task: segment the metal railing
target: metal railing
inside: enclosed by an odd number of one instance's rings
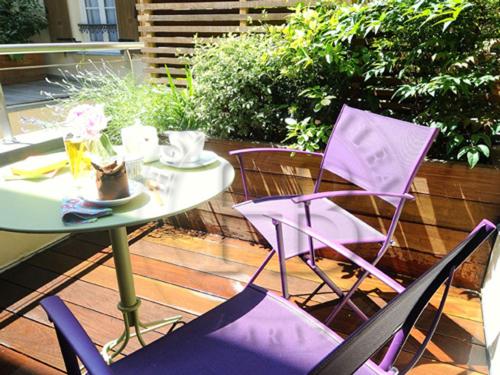
[[[128,60],[132,71],[132,57],[130,51],[139,50],[145,46],[142,42],[90,42],[88,43],[47,43],[25,44],[14,44],[0,45],[0,55],[46,54],[53,53],[75,53],[105,51],[125,51],[124,55]],[[2,143],[16,143],[18,142],[13,135],[12,128],[9,120],[4,93],[0,82],[0,129],[3,134]],[[77,65],[82,63],[70,62],[72,63],[49,64],[25,66],[0,68],[0,71],[8,71],[26,69],[58,68]],[[115,62],[124,60],[110,60],[109,63]]]
[[[35,54],[73,52],[108,50],[139,50],[144,47],[142,42],[89,42],[87,43],[47,43],[25,44],[8,44],[0,45],[0,55],[7,55],[24,54],[28,53]]]

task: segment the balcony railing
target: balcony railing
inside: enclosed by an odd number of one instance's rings
[[[91,42],[87,43],[48,43],[26,44],[16,44],[0,45],[0,55],[48,54],[57,53],[77,53],[99,51],[123,51],[123,58],[107,61],[108,63],[129,61],[128,62],[132,71],[132,56],[130,52],[135,50],[139,50],[144,47],[142,42]],[[9,119],[2,86],[0,83],[0,130],[3,135],[0,144],[22,144],[14,135]],[[71,62],[69,63],[62,63],[24,66],[8,67],[0,68],[0,71],[11,71],[29,69],[54,68],[60,68],[78,65],[92,64],[89,62]]]
[[[117,30],[117,24],[78,24],[79,30],[82,32],[90,33],[95,32],[116,32]]]

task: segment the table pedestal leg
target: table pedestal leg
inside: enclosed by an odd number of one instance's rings
[[[138,311],[141,301],[136,295],[130,258],[126,228],[122,227],[109,230],[110,234],[120,297],[120,302],[117,308],[122,312],[125,326],[122,334],[116,339],[111,341],[103,346],[101,353],[106,361],[110,363],[114,357],[121,353],[127,345],[131,337],[136,337],[142,346],[146,346],[142,334],[166,325],[172,325],[171,331],[177,323],[182,323],[180,315],[149,323],[142,323],[139,318]],[[132,326],[135,332],[131,332]]]

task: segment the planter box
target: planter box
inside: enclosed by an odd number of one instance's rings
[[[417,199],[406,204],[395,234],[395,243],[381,260],[381,266],[387,270],[414,277],[420,275],[461,241],[465,236],[481,219],[486,218],[496,222],[500,214],[500,171],[497,167],[482,166],[470,169],[464,164],[427,161],[421,166],[410,191]],[[216,140],[208,140],[206,147],[231,161],[236,170],[235,180],[229,190],[196,209],[169,219],[170,223],[185,228],[195,229],[241,239],[266,243],[231,205],[244,201],[242,184],[237,158],[228,156],[228,151],[241,148],[270,146],[261,144]],[[308,193],[312,192],[319,167],[320,158],[298,155],[291,157],[285,154],[251,154],[246,156],[245,163],[251,196],[260,196]],[[384,201],[376,198],[362,197],[337,199],[336,203],[349,210],[370,224],[383,231],[388,230],[393,207]],[[454,281],[456,285],[478,290],[481,285],[489,259],[490,249],[486,246],[479,250],[457,271]],[[353,187],[348,182],[326,172],[320,190],[345,190]],[[374,258],[376,247],[366,245],[355,250],[368,259]],[[322,255],[329,257],[335,256],[333,252],[326,250]]]
[[[46,68],[41,68],[29,69],[16,70],[10,70],[4,71],[0,70],[0,84],[8,84],[29,82],[42,79],[46,76]],[[0,68],[21,67],[27,67],[40,65],[44,64],[44,54],[25,54],[21,60],[13,60],[8,56],[4,55],[0,55]]]

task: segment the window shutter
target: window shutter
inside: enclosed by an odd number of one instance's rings
[[[51,41],[56,42],[60,42],[73,40],[68,8],[67,0],[44,0],[44,4],[46,9],[48,22],[48,27],[50,35]]]
[[[120,0],[115,2],[116,4],[116,9],[118,29],[118,34],[119,40],[124,41],[138,41],[138,26],[137,15],[135,5],[135,0]]]

